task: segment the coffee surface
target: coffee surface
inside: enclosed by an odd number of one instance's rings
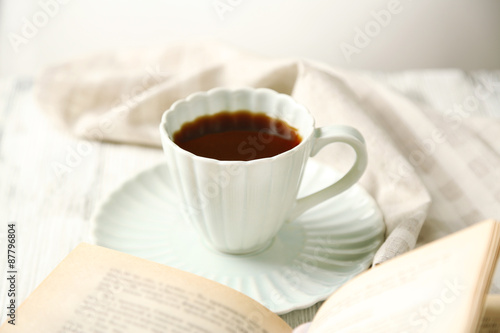
[[[297,130],[289,125],[284,121],[270,117],[265,114],[243,110],[234,112],[223,111],[213,115],[202,116],[190,122],[185,123],[173,136],[173,141],[180,147],[196,155],[219,160],[238,160],[245,161],[275,156],[293,148],[301,142],[301,138]]]

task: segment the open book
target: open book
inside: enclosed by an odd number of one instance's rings
[[[17,310],[14,326],[7,321],[0,327],[0,333],[19,332],[33,333],[94,332],[186,332],[227,333],[232,332],[289,333],[293,330],[281,318],[250,298],[227,287],[199,276],[112,250],[88,244],[81,244],[70,253]],[[488,299],[486,311],[484,304],[500,248],[499,222],[486,221],[432,243],[364,272],[341,287],[321,306],[308,333],[333,332],[471,332],[480,331],[495,332],[500,322],[500,302],[498,296]]]

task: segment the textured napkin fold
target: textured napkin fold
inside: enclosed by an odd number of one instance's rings
[[[158,128],[162,113],[175,101],[197,91],[203,91],[216,87],[266,87],[290,95],[309,109],[315,118],[317,127],[333,124],[350,125],[360,130],[366,139],[369,159],[368,167],[360,182],[376,200],[382,211],[387,228],[385,242],[375,256],[374,263],[379,263],[412,249],[415,245],[430,204],[430,196],[411,164],[405,159],[403,139],[412,140],[413,124],[421,117],[420,110],[403,97],[351,73],[303,60],[266,58],[250,54],[222,45],[211,43],[201,44],[184,43],[164,48],[100,54],[49,68],[37,79],[37,96],[41,106],[71,132],[82,138],[161,147]],[[317,158],[341,170],[346,170],[352,162],[352,153],[341,145],[331,145],[322,150]]]

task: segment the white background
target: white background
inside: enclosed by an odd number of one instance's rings
[[[360,69],[391,70],[425,68],[500,69],[500,0],[401,0],[399,13],[392,15],[385,27],[377,23],[380,29],[374,33],[368,45],[362,48],[348,60],[340,50],[342,43],[353,45],[357,29],[363,30],[375,21],[372,12],[387,9],[391,0],[312,0],[71,0],[0,0],[0,75],[31,75],[47,64],[98,51],[151,45],[158,46],[185,39],[212,39],[221,40],[265,55],[303,57],[319,60],[335,66]],[[22,37],[26,22],[39,25],[35,34],[14,48],[11,40],[14,35]],[[44,23],[43,4],[52,3],[52,16]],[[231,9],[219,15],[214,5],[223,3]]]

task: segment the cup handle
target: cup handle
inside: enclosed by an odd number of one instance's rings
[[[318,204],[344,191],[353,185],[359,180],[366,168],[367,164],[367,153],[364,138],[358,130],[349,126],[329,126],[315,129],[313,146],[310,155],[311,157],[317,154],[327,144],[339,142],[348,144],[353,148],[356,154],[356,159],[350,170],[340,179],[333,184],[319,191],[302,198],[298,199],[288,221],[292,221],[309,209]]]

